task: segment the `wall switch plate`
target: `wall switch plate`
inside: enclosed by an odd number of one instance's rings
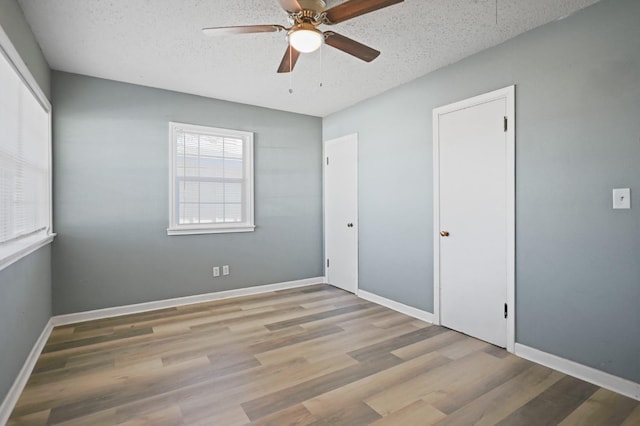
[[[223,274],[224,275],[229,275],[230,273],[229,265],[223,265],[223,270],[222,268]]]
[[[219,277],[220,275],[220,267],[213,267],[213,277]]]
[[[613,190],[613,209],[631,209],[631,203],[630,188],[617,188]]]

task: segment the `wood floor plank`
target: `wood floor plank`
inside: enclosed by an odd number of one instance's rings
[[[575,410],[564,419],[560,424],[561,426],[580,425],[603,425],[620,424],[624,422],[627,417],[631,415],[632,411],[638,406],[637,401],[604,389],[599,389],[594,394]]]
[[[85,398],[92,394],[99,394],[108,388],[122,386],[121,376],[135,375],[137,370],[146,371],[151,374],[162,365],[159,360],[152,359],[126,369],[120,370],[115,374],[110,374],[102,370],[89,370],[80,375],[66,376],[52,383],[34,384],[38,376],[32,376],[14,409],[13,414],[22,415],[32,412],[47,409],[53,409],[76,400]]]
[[[239,405],[220,407],[210,404],[198,410],[181,410],[183,416],[180,425],[193,426],[210,426],[214,425],[237,426],[249,424],[249,420],[244,411]]]
[[[464,339],[441,348],[438,351],[440,354],[454,360],[462,358],[467,355],[480,350],[485,352],[491,345],[485,342],[467,336]]]
[[[491,345],[485,349],[485,352],[499,358],[505,358],[509,355],[509,351],[508,353],[505,349],[495,346]]]
[[[345,332],[343,329],[335,325],[320,327],[310,330],[303,329],[304,331],[293,335],[277,338],[273,338],[252,344],[249,346],[253,353],[258,354],[281,348],[288,347],[301,343],[311,341],[319,338]]]
[[[102,375],[93,381],[85,380],[82,392],[74,393],[64,399],[57,399],[58,403],[53,407],[50,417],[51,422],[60,422],[70,420],[87,412],[95,412],[117,407],[133,400],[145,398],[150,393],[163,393],[217,376],[219,372],[211,366],[208,359],[205,358],[189,365],[181,364],[175,366],[165,367],[155,359],[131,369],[125,376],[110,375]]]
[[[323,416],[309,424],[313,426],[361,425],[371,424],[382,417],[379,414],[364,403],[362,402],[357,402],[341,408],[341,409],[333,411],[330,414]]]
[[[449,330],[427,339],[421,340],[412,344],[393,350],[392,353],[397,356],[407,361],[427,353],[436,351],[451,344],[455,343],[460,340],[467,338],[465,335]]]
[[[640,425],[640,405],[639,403],[636,407],[624,421],[621,426],[635,426]]]
[[[37,361],[32,373],[36,374],[63,369],[67,364],[67,358],[61,358],[41,358]]]
[[[530,367],[514,378],[496,387],[463,406],[436,424],[443,425],[465,425],[469,424],[488,426],[494,425],[533,399],[561,379],[565,375],[539,365],[531,364]]]
[[[382,354],[390,353],[395,350],[429,338],[448,331],[444,327],[430,326],[390,339],[353,351],[349,352],[350,356],[359,361],[364,361],[375,358]]]
[[[369,303],[360,303],[349,306],[330,310],[314,314],[299,317],[288,320],[270,323],[265,325],[269,330],[273,331],[292,326],[316,321],[328,318],[335,317],[357,311],[369,309],[373,307],[373,305]]]
[[[329,391],[382,370],[389,368],[401,362],[400,359],[390,354],[384,357],[380,356],[373,361],[365,361],[358,364],[291,387],[279,392],[272,393],[263,397],[259,398],[243,403],[242,406],[250,419],[254,420]]]
[[[163,309],[147,312],[131,314],[108,318],[96,321],[87,321],[75,325],[74,329],[74,333],[82,333],[93,330],[124,325],[135,324],[139,322],[147,321],[153,319],[165,319],[170,317],[183,315],[183,312],[173,308],[166,308]]]
[[[78,347],[100,344],[102,343],[116,341],[120,342],[124,339],[152,334],[154,330],[144,327],[146,328],[132,328],[119,332],[91,337],[83,338],[78,340],[49,344],[45,345],[42,353],[46,353],[62,351],[66,349],[74,349]]]
[[[118,425],[135,426],[151,425],[158,426],[170,426],[182,424],[182,413],[179,406],[174,404],[164,406],[158,407],[141,412],[137,412],[135,416],[127,416],[126,419],[121,418],[121,413],[116,410],[116,421]]]
[[[47,425],[51,424],[55,424],[57,426],[76,426],[99,425],[116,425],[116,410],[114,409],[107,410],[91,413],[84,415],[62,422],[56,423],[52,423],[50,419],[48,420]]]
[[[565,418],[585,401],[595,393],[598,387],[573,377],[566,376],[550,387],[539,395],[498,423],[498,425],[528,425],[534,422],[541,425],[556,425]]]
[[[169,407],[164,407],[155,411],[139,415],[134,418],[123,422],[120,421],[116,424],[123,426],[145,426],[149,425],[160,426],[173,426],[182,424],[182,413],[179,407],[175,406],[167,406]]]
[[[32,426],[43,425],[47,424],[47,422],[50,412],[51,411],[47,409],[22,416],[16,416],[11,418],[7,424],[7,426]]]
[[[302,358],[295,360],[288,360],[280,364],[267,365],[259,369],[252,370],[242,375],[230,376],[226,379],[220,380],[199,386],[196,391],[184,399],[181,395],[181,406],[184,412],[201,412],[214,404],[219,410],[233,409],[240,403],[260,398],[272,393],[284,390],[308,381],[357,364],[354,360],[343,353],[327,359],[321,362],[311,364]],[[224,388],[224,392],[218,391]]]
[[[319,415],[326,414],[358,401],[364,401],[368,398],[384,390],[400,384],[415,377],[451,362],[451,360],[432,352],[398,365],[376,373],[305,401],[303,404],[308,408],[310,412]]]
[[[39,370],[34,372],[37,373],[31,376],[29,383],[30,387],[40,386],[53,383],[59,383],[63,382],[67,379],[71,379],[83,374],[84,372],[93,373],[114,368],[115,364],[113,357],[104,358],[102,357],[96,357],[92,360],[84,359],[82,363],[73,365],[65,360],[63,368],[58,368],[54,370]]]
[[[501,363],[500,368],[493,374],[485,374],[472,382],[469,382],[466,386],[460,387],[447,394],[447,396],[433,403],[433,406],[441,412],[447,414],[453,413],[484,394],[517,376],[525,370],[530,367],[530,363],[520,358],[511,355],[505,362]]]
[[[373,423],[373,425],[378,426],[412,425],[422,425],[424,426],[433,424],[446,417],[446,415],[435,408],[433,406],[422,400],[418,400],[400,410],[390,414]]]
[[[500,361],[482,352],[478,352],[458,360],[454,360],[440,367],[416,376],[395,386],[382,390],[377,394],[365,400],[368,405],[384,416],[399,410],[422,398],[428,401],[438,400],[445,396],[449,390],[453,391],[457,388],[467,386],[485,374],[494,374],[500,367]]]
[[[266,416],[260,418],[250,423],[251,426],[277,426],[300,425],[306,425],[310,424],[319,419],[309,412],[303,404],[297,404],[290,407]]]
[[[283,347],[260,353],[255,356],[264,364],[273,363],[283,359],[295,357],[302,353],[306,359],[311,362],[320,360],[332,355],[337,351],[342,352],[346,346],[356,350],[366,346],[385,341],[392,337],[409,333],[416,331],[415,327],[409,324],[402,324],[392,329],[387,329],[385,334],[381,334],[379,329],[375,329],[370,327],[358,333],[346,332],[320,338],[304,342],[297,343],[289,347]],[[344,327],[342,322],[339,326]]]
[[[318,285],[195,304],[55,327],[9,419],[9,425],[225,425],[357,425],[376,424],[405,425],[448,424],[452,425],[539,424],[573,424],[640,425],[640,403],[517,357],[501,349],[442,327],[434,326],[364,300],[328,285]]]

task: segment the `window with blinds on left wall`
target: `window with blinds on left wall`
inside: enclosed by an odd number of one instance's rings
[[[0,43],[0,151],[0,270],[52,240],[51,211],[51,122],[50,117],[51,107],[15,51],[5,43]]]

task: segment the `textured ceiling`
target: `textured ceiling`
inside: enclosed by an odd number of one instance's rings
[[[201,28],[232,25],[277,24],[288,26],[287,17],[275,0],[18,0],[50,65],[53,69],[317,116],[325,116],[480,51],[503,42],[521,33],[551,21],[562,18],[599,0],[498,0],[496,21],[496,0],[410,0],[351,20],[329,28],[381,51],[380,57],[371,63],[366,63],[325,45],[320,51],[302,55],[292,75],[275,73],[287,45],[283,33],[250,34],[212,38],[202,34]],[[328,8],[343,0],[328,0]]]

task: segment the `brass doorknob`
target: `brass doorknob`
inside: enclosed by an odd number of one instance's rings
[[[447,231],[441,231],[440,234],[443,237],[447,237],[451,234]]]

